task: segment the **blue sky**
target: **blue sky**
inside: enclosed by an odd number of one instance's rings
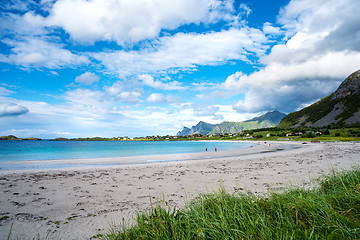
[[[11,0],[0,2],[0,135],[12,134],[21,137],[35,136],[44,138],[63,137],[123,136],[172,135],[186,126],[190,127],[201,120],[211,123],[219,123],[223,121],[243,121],[274,109],[287,113],[300,109],[324,97],[334,91],[349,74],[360,68],[360,4],[355,0],[294,0],[288,1],[248,0],[244,1],[220,0],[48,0],[35,1]]]

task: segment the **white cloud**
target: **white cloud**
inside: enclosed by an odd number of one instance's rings
[[[84,109],[85,111],[89,111],[90,114],[93,113],[98,116],[109,108],[111,103],[111,99],[106,96],[103,92],[99,91],[92,90],[80,88],[74,90],[68,91],[65,94],[64,99],[74,106],[79,109]]]
[[[60,43],[61,39],[57,35],[54,29],[49,28],[44,17],[36,14],[29,9],[35,9],[41,6],[41,4],[28,0],[26,4],[22,4],[17,1],[13,1],[5,5],[4,13],[0,15],[0,29],[2,33],[2,37],[1,42],[9,46],[11,51],[7,54],[0,54],[0,62],[4,62],[17,65],[26,68],[42,68],[57,69],[67,67],[73,67],[89,63],[89,59],[85,56],[76,53],[66,49],[65,44]],[[20,7],[16,10],[27,11],[22,14],[8,11],[16,7]]]
[[[80,75],[75,78],[75,82],[80,83],[86,85],[90,85],[94,83],[94,82],[98,82],[99,81],[99,77],[95,74],[91,72],[85,72],[85,73]]]
[[[166,98],[163,94],[157,93],[153,93],[149,95],[146,100],[147,102],[156,103],[164,103],[166,102]]]
[[[334,0],[323,1],[300,0],[295,1],[293,0],[284,8],[283,8],[279,17],[279,21],[289,33],[290,37],[299,32],[311,35],[322,34],[326,34],[317,44],[317,48],[325,51],[329,49],[335,50],[337,51],[346,49],[351,50],[359,50],[360,46],[360,31],[359,27],[360,17],[358,13],[360,10],[360,6],[357,0],[344,0],[340,1]]]
[[[28,12],[22,15],[13,13],[14,12],[9,12],[5,10],[3,14],[0,15],[0,29],[3,34],[11,34],[15,37],[33,36],[37,36],[46,35],[48,32],[48,30],[44,28],[45,26],[44,18],[38,15],[34,15],[33,12]]]
[[[146,101],[150,103],[157,103],[162,104],[167,103],[171,103],[180,101],[178,97],[171,95],[170,94],[166,96],[162,94],[158,93],[152,93],[147,97]]]
[[[257,112],[267,110],[278,110],[288,112],[293,111],[298,108],[301,104],[312,102],[327,95],[336,89],[340,82],[344,80],[349,74],[359,68],[358,62],[360,62],[360,53],[353,52],[349,53],[329,53],[323,56],[318,56],[300,64],[285,65],[277,63],[268,64],[264,69],[249,75],[244,75],[239,72],[233,75],[229,76],[224,84],[225,88],[231,91],[245,92],[244,100],[241,100],[233,107],[241,112]]]
[[[218,106],[210,105],[200,105],[194,104],[191,106],[194,112],[194,115],[199,116],[215,116],[218,111],[219,111],[219,107]]]
[[[137,92],[124,92],[120,93],[117,97],[119,99],[127,103],[137,103],[141,101],[139,98],[141,95],[141,93]]]
[[[244,11],[244,13],[248,16],[252,11],[246,4],[242,3],[239,5],[239,8]]]
[[[283,35],[284,33],[285,32],[278,27],[274,27],[271,23],[267,22],[263,24],[263,29],[262,31],[266,34],[278,36],[276,35]]]
[[[171,1],[161,0],[139,0],[135,1],[119,0],[105,1],[107,0],[58,0],[53,6],[47,19],[47,25],[58,26],[66,30],[75,41],[92,44],[96,41],[115,41],[121,45],[128,43],[135,43],[147,39],[151,39],[158,36],[162,29],[166,29],[171,30],[185,24],[214,21],[232,11],[232,1],[225,1],[225,4],[218,0],[175,0]]]
[[[30,111],[25,107],[14,103],[5,102],[7,103],[0,103],[0,117],[13,116],[18,116],[26,113]]]
[[[356,10],[360,10],[360,5],[351,0],[341,1],[321,1],[293,0],[282,11],[279,18],[290,39],[284,44],[278,44],[273,47],[269,55],[261,57],[260,61],[266,65],[263,69],[248,75],[238,72],[228,77],[223,87],[233,94],[244,92],[244,98],[235,103],[233,108],[241,112],[256,112],[275,109],[287,112],[293,111],[306,104],[311,103],[333,92],[346,77],[354,71],[359,69],[360,55],[360,18]],[[338,33],[347,25],[352,26],[353,32],[347,31],[348,37]],[[344,39],[348,40],[346,44],[341,43]]]
[[[114,96],[118,95],[123,89],[123,83],[119,81],[117,81],[113,83],[111,87],[105,87],[106,92],[111,95]]]
[[[202,34],[188,33],[190,34],[179,33],[172,36],[166,36],[158,39],[155,45],[138,51],[125,51],[125,50],[96,53],[89,53],[90,56],[99,61],[112,73],[117,73],[124,77],[130,76],[136,74],[157,73],[163,71],[174,71],[194,69],[198,66],[211,65],[220,65],[232,60],[236,60],[249,61],[248,55],[253,55],[260,56],[264,54],[267,48],[266,44],[268,40],[262,31],[251,28],[245,27],[240,29],[233,28],[219,32],[211,32]]]
[[[155,81],[153,77],[147,74],[143,74],[138,76],[138,78],[146,85],[156,89],[169,90],[183,90],[186,88],[182,86],[180,85],[182,84],[177,81],[172,81],[167,83],[165,82],[159,81]]]
[[[30,6],[36,4],[35,1],[31,0],[26,1],[18,0],[9,0],[1,3],[0,8],[0,9],[3,8],[9,10],[26,11],[28,11]]]
[[[21,41],[6,39],[1,41],[12,47],[11,51],[12,53],[8,55],[4,55],[0,54],[0,61],[21,66],[27,68],[33,67],[37,68],[41,68],[43,67],[51,69],[56,69],[66,67],[72,67],[90,63],[87,57],[75,54],[68,50],[64,49],[64,45],[51,42],[45,40],[40,38],[29,37]]]
[[[10,90],[0,86],[0,96],[10,95],[11,94],[15,92],[11,90]]]

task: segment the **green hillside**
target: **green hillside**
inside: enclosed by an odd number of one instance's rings
[[[224,122],[216,126],[212,132],[210,132],[210,134],[223,133],[236,133],[240,132],[244,130],[248,130],[261,128],[265,128],[274,127],[276,124],[273,123],[268,120],[267,120],[260,122],[256,121],[238,122]]]
[[[271,111],[267,113],[258,117],[253,118],[249,120],[241,122],[224,122],[220,124],[218,124],[210,134],[229,133],[238,133],[244,130],[249,130],[263,128],[270,128],[276,126],[286,115],[283,113],[276,111]]]
[[[280,120],[286,116],[285,114],[277,111],[270,111],[270,112],[246,121],[242,122],[228,122],[226,121],[216,125],[211,124],[200,121],[197,125],[192,127],[191,129],[186,127],[181,131],[177,132],[177,136],[185,136],[195,134],[201,134],[205,135],[210,134],[236,133],[242,132],[244,130],[249,130],[254,129],[275,127],[280,121]]]
[[[313,104],[299,111],[288,114],[279,124],[278,127],[282,128],[297,127],[325,127],[330,125],[339,127],[344,126],[356,126],[360,124],[360,69],[349,76],[339,87],[335,92]]]

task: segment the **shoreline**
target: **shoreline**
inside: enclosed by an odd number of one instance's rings
[[[28,160],[12,161],[4,161],[0,162],[0,175],[3,173],[10,173],[16,171],[41,171],[61,169],[64,170],[71,170],[80,169],[109,167],[113,166],[145,164],[151,163],[162,162],[185,161],[195,161],[199,159],[209,159],[230,156],[237,154],[253,154],[257,153],[260,142],[254,142],[248,141],[244,142],[240,141],[209,141],[212,142],[235,142],[252,144],[248,147],[229,150],[220,150],[216,152],[214,151],[186,153],[164,154],[147,155],[116,157],[90,158],[59,159]],[[208,142],[207,140],[202,142]]]
[[[184,153],[175,153],[153,154],[134,155],[130,156],[98,157],[70,158],[56,159],[58,158],[50,159],[34,159],[28,160],[0,161],[0,172],[43,170],[60,169],[67,170],[79,168],[104,167],[121,165],[144,164],[152,162],[180,161],[195,160],[199,158],[211,158],[211,153],[216,151],[211,150],[206,152],[204,151]],[[224,152],[231,151],[236,151],[244,149],[248,149],[259,144],[260,143],[249,141],[230,141],[218,140],[210,141],[204,140],[194,141],[195,142],[208,142],[212,143],[216,142],[223,143],[237,143],[248,144],[249,146],[226,150],[222,150],[218,149],[217,155],[221,157]]]
[[[150,201],[155,202],[163,199],[172,206],[183,206],[186,201],[191,201],[200,193],[208,193],[222,185],[230,192],[245,191],[250,191],[256,194],[266,193],[269,189],[280,190],[290,183],[311,187],[315,178],[330,172],[332,167],[338,170],[346,169],[355,164],[360,164],[360,143],[314,143],[303,144],[299,142],[269,142],[265,143],[259,141],[255,147],[246,149],[224,151],[182,155],[181,161],[156,162],[140,164],[65,169],[6,171],[0,171],[0,217],[8,216],[0,222],[0,239],[6,238],[12,225],[12,238],[32,238],[40,234],[41,237],[49,236],[62,239],[88,239],[97,234],[107,232],[109,227],[112,223],[117,225],[121,224],[123,219],[129,224],[136,215],[136,211],[146,210],[150,205]],[[286,145],[292,148],[281,151],[274,151]],[[178,155],[167,155],[166,159],[172,156],[173,160],[178,159]],[[197,160],[187,160],[195,157]],[[111,161],[107,159],[102,161]]]

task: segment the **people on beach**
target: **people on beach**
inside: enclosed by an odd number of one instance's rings
[[[207,148],[205,149],[206,151],[207,153]]]
[[[217,151],[217,148],[215,148],[215,151]]]

